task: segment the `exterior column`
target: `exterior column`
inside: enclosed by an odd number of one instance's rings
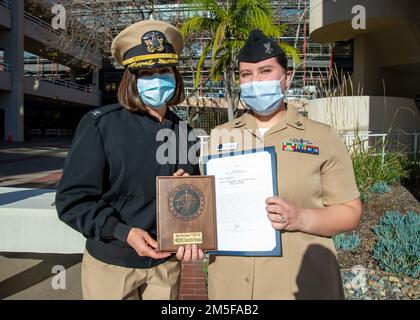
[[[11,68],[11,92],[0,95],[0,107],[5,110],[5,130],[4,134],[6,141],[10,130],[13,141],[24,141],[24,86],[23,82],[24,64],[24,1],[11,1],[11,9],[12,21],[11,30],[7,30],[2,38],[2,44],[4,47],[4,57],[5,63],[9,64]]]

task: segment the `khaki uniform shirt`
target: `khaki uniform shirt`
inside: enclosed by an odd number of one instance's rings
[[[205,154],[219,154],[218,146],[224,143],[238,143],[235,151],[270,146],[275,146],[277,164],[278,196],[301,208],[322,208],[326,206],[348,202],[358,198],[360,194],[357,189],[351,160],[342,140],[330,126],[310,120],[300,115],[295,108],[290,106],[282,120],[268,130],[263,137],[259,133],[254,116],[248,113],[213,130]],[[209,275],[208,291],[210,299],[340,299],[344,297],[336,254],[332,239],[299,232],[291,232],[281,231],[282,257],[252,257],[211,255],[208,269]],[[283,142],[299,141],[319,148],[319,155],[283,150]],[[262,214],[262,219],[267,217]]]

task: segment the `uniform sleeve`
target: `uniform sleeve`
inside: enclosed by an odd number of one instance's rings
[[[81,120],[76,131],[70,151],[64,163],[63,174],[56,193],[56,206],[59,219],[67,224],[74,229],[83,234],[86,238],[98,240],[110,240],[114,238],[126,242],[130,227],[120,222],[119,215],[112,206],[101,199],[104,192],[104,186],[106,182],[108,169],[102,141],[99,130],[93,119],[87,114]]]
[[[328,158],[321,168],[322,198],[324,205],[331,205],[345,203],[353,200],[359,197],[360,194],[357,188],[351,158],[342,140],[338,135],[333,128],[330,128]]]

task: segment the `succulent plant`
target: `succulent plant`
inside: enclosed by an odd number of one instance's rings
[[[339,234],[333,237],[334,245],[335,243],[336,248],[340,249],[344,251],[352,251],[356,249],[359,245],[361,241],[360,236],[355,232],[349,233],[351,234],[343,233]]]
[[[408,276],[417,279],[420,275],[420,214],[412,211],[408,212],[404,215],[396,211],[387,211],[378,224],[373,228],[373,232],[378,236],[378,240],[375,245],[373,251],[373,257],[378,263],[383,270],[394,273],[401,276]]]

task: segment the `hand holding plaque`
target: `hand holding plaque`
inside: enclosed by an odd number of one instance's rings
[[[216,227],[214,176],[188,176],[180,177],[168,176],[166,177],[157,177],[156,183],[157,189],[157,224],[158,250],[164,252],[176,252],[180,246],[184,246],[188,244],[196,244],[199,249],[206,250],[216,250],[217,246]]]

